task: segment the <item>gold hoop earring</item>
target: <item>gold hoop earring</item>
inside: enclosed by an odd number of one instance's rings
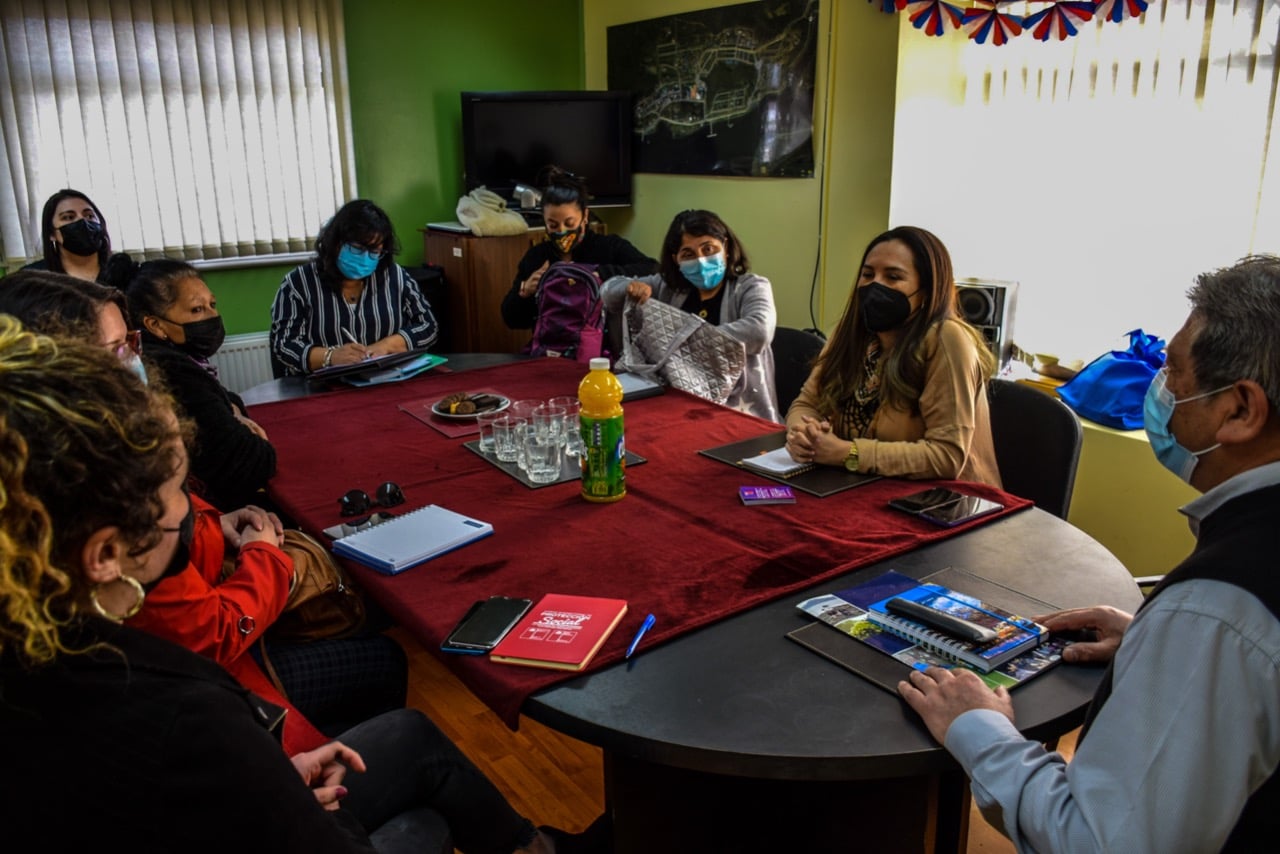
[[[89,594],[91,602],[98,614],[115,622],[121,622],[137,614],[142,608],[146,593],[140,582],[131,576],[122,574],[114,581],[123,581],[132,587],[137,597],[137,601],[126,613],[118,615],[108,612],[98,600],[98,592],[102,585],[97,585],[91,589]]]

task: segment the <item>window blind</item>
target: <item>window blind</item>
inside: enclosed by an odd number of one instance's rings
[[[39,215],[47,197],[66,186],[88,194],[104,213],[115,251],[198,260],[241,258],[307,251],[321,223],[355,193],[341,0],[273,0],[269,2],[169,2],[165,0],[7,0],[0,17],[0,235],[8,264],[41,256]]]

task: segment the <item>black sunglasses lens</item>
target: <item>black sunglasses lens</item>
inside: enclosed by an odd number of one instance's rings
[[[351,516],[366,512],[371,507],[371,499],[365,491],[356,489],[349,491],[339,499],[341,516]]]
[[[376,492],[377,502],[380,506],[387,507],[391,507],[404,503],[405,497],[400,487],[393,482],[387,482],[378,487]]]

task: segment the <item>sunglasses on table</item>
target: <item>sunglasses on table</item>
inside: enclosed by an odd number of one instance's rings
[[[405,503],[405,497],[401,488],[393,482],[388,481],[378,487],[372,499],[365,490],[355,489],[346,492],[338,501],[342,517],[354,516],[368,512],[375,506],[392,507]]]

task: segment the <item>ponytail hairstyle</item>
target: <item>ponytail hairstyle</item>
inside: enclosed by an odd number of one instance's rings
[[[145,329],[143,320],[149,316],[163,318],[168,310],[176,303],[179,295],[178,283],[190,278],[200,278],[200,273],[196,268],[185,261],[170,259],[158,259],[145,262],[138,267],[127,289],[127,298],[130,311],[130,326],[136,329]]]
[[[103,347],[26,332],[14,318],[0,315],[0,472],[6,481],[5,508],[0,513],[7,527],[11,516],[28,528],[6,528],[7,547],[17,551],[0,559],[0,643],[37,663],[49,661],[60,649],[54,640],[58,626],[70,620],[89,585],[81,574],[80,553],[91,534],[105,527],[115,527],[133,555],[155,547],[162,536],[158,523],[165,510],[158,493],[182,463],[177,443],[191,438],[190,425],[175,418],[172,399],[147,387]],[[42,536],[47,547],[48,566],[37,553]],[[21,481],[17,504],[7,485]],[[36,511],[22,494],[38,501],[44,511]]]
[[[544,210],[548,207],[574,203],[585,215],[591,198],[585,179],[555,165],[549,165],[542,173],[542,192],[541,205]]]

